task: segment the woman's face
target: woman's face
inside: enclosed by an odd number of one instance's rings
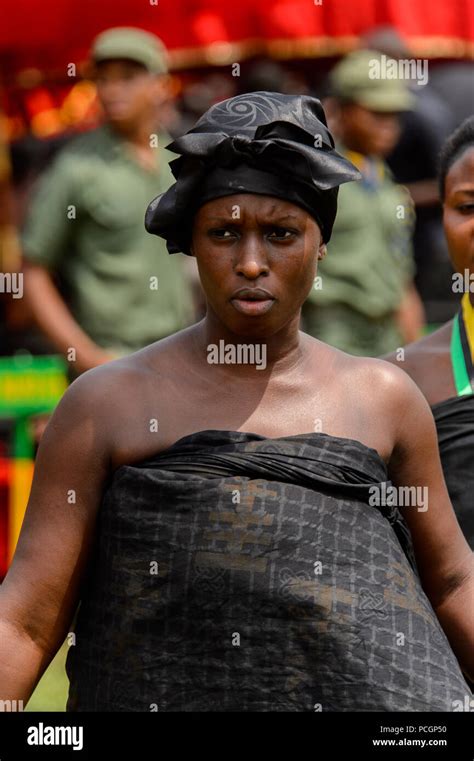
[[[228,330],[239,335],[256,334],[269,336],[277,332],[297,315],[313,284],[317,268],[317,260],[324,255],[325,249],[318,224],[305,210],[291,203],[274,197],[254,194],[237,194],[207,202],[198,211],[194,219],[191,250],[197,261],[201,282],[209,307]]]
[[[474,145],[465,151],[453,164],[447,174],[445,182],[445,197],[443,207],[443,224],[451,258],[456,271],[463,273],[465,269],[474,274]]]

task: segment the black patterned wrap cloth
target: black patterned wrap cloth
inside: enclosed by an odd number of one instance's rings
[[[433,406],[432,410],[437,429],[440,455],[446,482],[452,503],[460,525],[470,546],[474,551],[474,395],[463,395],[445,400]]]
[[[205,430],[183,437],[168,449],[147,460],[117,468],[105,492],[98,519],[97,538],[76,621],[76,644],[69,649],[66,669],[71,682],[67,711],[450,711],[470,693],[454,655],[409,560],[409,535],[397,509],[369,506],[369,488],[387,481],[387,467],[377,452],[356,441],[316,432],[272,439],[248,432]]]

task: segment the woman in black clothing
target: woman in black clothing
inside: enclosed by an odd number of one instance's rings
[[[69,711],[231,710],[292,711],[454,710],[469,692],[457,660],[467,674],[474,672],[469,611],[474,579],[471,554],[455,518],[442,476],[432,415],[421,393],[405,374],[383,361],[349,356],[299,331],[301,308],[311,288],[335,219],[338,184],[359,178],[356,169],[336,153],[320,104],[315,98],[261,92],[237,97],[211,107],[191,131],[170,146],[180,156],[172,165],[177,182],[148,208],[147,229],[166,238],[170,253],[181,251],[196,257],[208,309],[203,321],[131,355],[85,373],[68,388],[41,441],[27,514],[13,563],[0,592],[0,699],[27,699],[68,630],[79,600],[75,643],[68,656]],[[410,529],[419,576],[412,566],[407,528],[391,496],[409,486],[419,498],[399,506]]]
[[[440,160],[440,194],[443,204],[443,224],[455,273],[453,277],[453,291],[463,294],[458,315],[430,335],[406,347],[403,362],[397,362],[397,354],[386,358],[404,369],[417,384],[431,406],[437,427],[441,459],[450,497],[461,527],[472,549],[474,549],[474,283],[474,117],[470,117],[456,130],[444,145]]]

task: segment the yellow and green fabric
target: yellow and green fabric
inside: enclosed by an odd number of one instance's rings
[[[457,396],[469,395],[474,393],[474,310],[469,297],[469,293],[465,293],[461,302],[461,307],[454,319],[451,340],[451,357],[453,373]]]
[[[5,455],[0,455],[0,578],[4,576],[14,552],[29,497],[34,467],[35,443],[31,434],[31,417],[35,415],[51,413],[67,387],[66,362],[57,356],[43,356],[20,355],[13,357],[0,357],[0,417],[8,426],[12,432],[11,442]]]

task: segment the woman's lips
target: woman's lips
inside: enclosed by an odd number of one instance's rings
[[[260,315],[268,312],[274,303],[274,299],[265,299],[253,300],[242,298],[233,298],[231,301],[235,309],[243,314],[250,315]]]

